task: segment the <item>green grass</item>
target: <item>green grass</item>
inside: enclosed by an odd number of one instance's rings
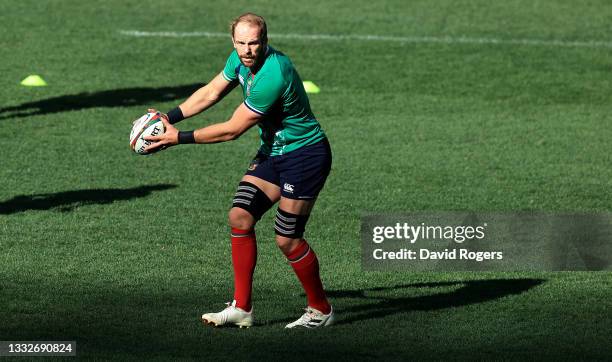
[[[254,300],[259,326],[248,330],[204,328],[197,319],[202,312],[217,309],[231,297],[232,279],[226,213],[236,186],[258,144],[254,129],[235,142],[205,146],[180,146],[150,157],[137,157],[128,150],[127,139],[131,122],[151,106],[167,111],[181,100],[159,98],[159,88],[187,86],[208,81],[221,70],[232,45],[227,38],[134,38],[121,35],[118,30],[226,32],[229,19],[249,9],[267,17],[270,33],[456,37],[609,42],[612,7],[607,1],[470,1],[307,2],[238,1],[230,4],[196,1],[28,1],[2,1],[0,109],[43,100],[41,113],[17,118],[15,112],[0,112],[2,130],[0,176],[0,340],[77,340],[79,356],[94,359],[356,359],[610,359],[612,276],[606,272],[524,273],[378,273],[361,271],[359,241],[360,215],[366,212],[438,211],[443,210],[506,211],[524,210],[609,212],[612,207],[612,173],[609,141],[612,137],[611,47],[571,47],[548,45],[421,43],[271,39],[271,44],[290,56],[305,80],[313,80],[323,91],[311,97],[311,105],[330,138],[335,157],[332,173],[316,206],[306,234],[320,258],[323,279],[339,316],[339,325],[322,331],[284,331],[283,324],[299,315],[306,301],[294,275],[273,242],[272,216],[265,216],[258,228],[259,260],[256,271]],[[226,119],[241,100],[237,91],[205,114],[183,122],[179,128],[190,129]],[[39,74],[50,84],[46,88],[24,88],[18,82],[30,74]]]

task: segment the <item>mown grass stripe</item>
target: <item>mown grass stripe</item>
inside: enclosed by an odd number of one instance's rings
[[[512,45],[540,46],[569,47],[608,48],[612,48],[612,42],[606,41],[585,40],[581,41],[550,39],[505,39],[462,36],[393,36],[366,34],[362,35],[354,34],[301,34],[293,33],[281,34],[273,33],[268,35],[270,38],[307,40],[318,40],[341,41],[351,40],[368,41],[394,42],[407,43],[433,43],[458,44]],[[128,36],[139,37],[167,37],[180,38],[197,37],[220,38],[230,37],[228,33],[199,31],[189,32],[163,31],[155,32],[132,30],[119,30],[120,34]]]

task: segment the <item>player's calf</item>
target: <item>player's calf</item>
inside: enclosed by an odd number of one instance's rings
[[[319,270],[319,264],[317,256],[308,243],[302,238],[307,220],[309,215],[298,215],[289,213],[279,208],[277,212],[275,223],[276,239],[279,246],[287,258],[291,266],[303,287],[306,294],[309,309],[318,311],[323,316],[327,316],[321,320],[326,321],[332,310],[331,306],[327,300],[320,277]],[[314,319],[322,319],[318,317]]]

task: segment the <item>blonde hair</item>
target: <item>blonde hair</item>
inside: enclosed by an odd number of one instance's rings
[[[245,13],[239,16],[232,21],[230,25],[232,38],[234,36],[234,32],[237,24],[242,23],[247,23],[259,27],[260,31],[260,39],[263,43],[267,43],[268,39],[267,38],[267,26],[264,18],[258,15],[248,12],[250,13]]]

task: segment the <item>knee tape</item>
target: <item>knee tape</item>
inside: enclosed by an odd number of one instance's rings
[[[260,219],[262,215],[272,207],[273,203],[262,190],[252,183],[241,181],[235,194],[232,205],[234,207],[242,208],[250,213],[257,222]]]
[[[279,208],[277,211],[275,221],[275,230],[276,234],[282,236],[290,238],[301,238],[304,233],[306,224],[310,215],[298,215],[287,212]]]

